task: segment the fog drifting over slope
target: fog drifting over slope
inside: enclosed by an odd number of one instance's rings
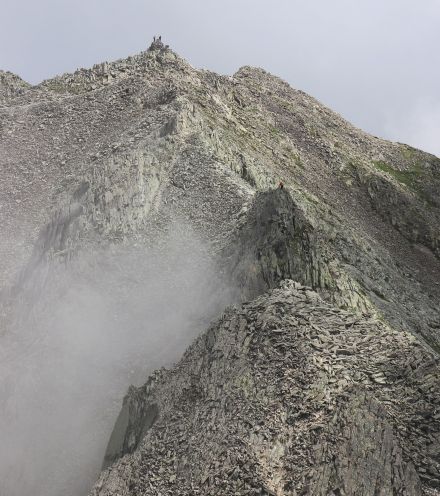
[[[16,326],[1,336],[0,377],[0,494],[11,496],[53,496],[57,495],[76,496],[87,494],[100,469],[105,448],[128,385],[142,383],[153,369],[168,364],[177,359],[189,343],[232,298],[232,293],[219,278],[214,261],[207,256],[203,245],[188,232],[183,240],[180,235],[170,233],[157,250],[138,246],[109,248],[96,253],[84,254],[63,268],[39,267],[35,287],[44,287],[43,294],[37,289],[30,302],[26,298],[19,304]]]

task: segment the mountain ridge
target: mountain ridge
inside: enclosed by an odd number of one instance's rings
[[[281,313],[296,311],[288,301],[299,291],[310,291],[318,308],[322,305],[360,318],[368,341],[370,318],[389,330],[417,343],[417,352],[423,357],[412,372],[396,362],[388,373],[393,377],[402,372],[403,382],[416,391],[413,376],[428,374],[434,390],[427,394],[427,409],[433,416],[437,403],[436,356],[440,349],[440,201],[440,159],[400,143],[391,143],[361,131],[311,97],[262,69],[243,66],[231,77],[195,69],[167,47],[156,43],[147,51],[131,57],[58,76],[31,88],[10,74],[0,86],[0,136],[4,152],[0,157],[3,174],[0,184],[2,237],[0,249],[2,304],[6,315],[17,299],[28,301],[58,278],[57,274],[87,253],[99,259],[99,250],[106,247],[159,246],[163,235],[177,218],[203,239],[236,293],[236,303],[260,301],[263,314],[275,291],[283,291]],[[378,480],[387,480],[383,494],[431,494],[440,482],[439,461],[434,449],[439,429],[434,421],[421,448],[403,434],[419,417],[413,413],[397,423],[389,417],[385,400],[367,388],[358,393],[348,392],[350,408],[356,413],[365,407],[370,420],[375,418],[387,433],[400,439],[386,446],[403,462],[386,455],[385,466],[394,474],[391,478],[377,469]],[[301,474],[289,485],[285,473],[278,482],[268,479],[249,489],[275,494],[373,494],[364,465],[352,469],[360,490],[355,493],[343,459],[340,465],[322,465],[321,482]],[[102,477],[121,485],[125,475],[120,468],[139,461],[139,453],[120,460]],[[140,422],[136,415],[162,419],[163,410],[151,415],[134,405],[134,426]],[[129,453],[131,429],[118,435],[127,442],[117,456]],[[326,354],[318,341],[316,350],[302,333],[309,353]],[[95,494],[113,494],[113,482],[106,482]],[[357,435],[368,444],[368,421]],[[215,367],[228,367],[221,355],[215,359]],[[147,401],[142,387],[137,394],[142,405]],[[125,485],[122,494],[134,494],[138,490]],[[220,401],[212,415],[223,416]],[[413,411],[400,396],[396,396],[408,412]],[[350,354],[341,354],[338,359],[350,362]],[[340,450],[352,450],[350,439]],[[220,491],[212,472],[209,481]],[[313,303],[307,302],[308,312],[314,312]],[[354,381],[350,380],[344,386],[350,391]],[[337,423],[330,428],[337,432],[341,425]],[[333,488],[329,480],[339,480]]]

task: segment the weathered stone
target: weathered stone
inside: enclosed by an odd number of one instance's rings
[[[128,243],[158,245],[176,217],[189,224],[221,260],[220,269],[232,278],[239,302],[254,298],[239,309],[231,309],[192,345],[176,368],[155,375],[147,385],[129,391],[112,436],[103,465],[108,466],[94,490],[94,495],[140,494],[206,494],[332,494],[337,495],[438,494],[439,390],[438,362],[430,353],[439,351],[440,265],[439,159],[410,147],[377,139],[357,129],[307,95],[262,70],[245,66],[230,78],[195,69],[156,39],[148,52],[54,78],[32,87],[10,73],[0,73],[1,164],[0,255],[1,333],[8,331],[15,300],[30,301],[29,293],[39,293],[37,269],[48,266],[50,274],[82,253],[95,252],[101,244],[114,247]]]
[[[421,354],[424,363],[429,363],[430,355],[405,332],[396,330],[390,337],[388,328],[377,320],[356,318],[356,326],[348,325],[354,317],[349,313],[336,313],[308,289],[286,280],[282,287],[226,313],[208,332],[197,340],[178,365],[135,393],[144,405],[158,404],[159,419],[146,434],[137,451],[128,458],[132,471],[130,478],[134,493],[154,494],[165,489],[167,480],[177,474],[171,466],[167,470],[159,455],[166,445],[169,459],[185,459],[186,472],[178,471],[180,494],[212,494],[221,489],[229,494],[240,494],[245,480],[255,492],[263,488],[266,494],[354,495],[365,496],[396,494],[416,496],[424,494],[424,485],[435,488],[435,472],[434,451],[428,449],[423,432],[427,424],[439,437],[440,423],[427,416],[425,421],[420,415],[421,408],[428,400],[425,389],[429,386],[422,364],[417,379],[412,370],[405,373],[402,367],[410,357]],[[324,328],[329,313],[334,315],[334,325],[342,332],[328,336],[328,346],[346,350],[346,342],[356,344],[359,352],[345,355],[328,355],[328,363],[323,363],[323,352],[308,336],[317,329]],[[112,489],[125,479],[125,457],[104,474],[93,495],[113,495]],[[396,366],[411,394],[399,384],[383,386],[380,378]],[[283,318],[295,310],[306,317],[304,325]],[[369,369],[375,370],[368,382],[356,379],[356,371]],[[440,401],[440,379],[431,397]],[[306,294],[310,306],[297,309]],[[132,437],[132,428],[127,428],[124,444]],[[227,358],[229,349],[235,349],[234,357]],[[368,348],[364,342],[365,333],[369,334]],[[288,353],[278,354],[281,344]],[[248,339],[249,346],[236,346]],[[144,416],[142,406],[138,414],[140,419]],[[333,374],[336,380],[328,380]]]

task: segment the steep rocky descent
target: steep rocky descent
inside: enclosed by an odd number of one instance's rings
[[[43,256],[65,260],[92,241],[117,242],[133,239],[153,240],[155,231],[177,215],[191,223],[220,253],[236,240],[237,230],[254,210],[253,193],[275,187],[282,178],[296,208],[315,232],[313,249],[320,258],[320,281],[311,282],[316,289],[335,294],[333,300],[362,311],[374,305],[394,325],[410,329],[436,348],[439,340],[440,267],[438,247],[439,219],[439,159],[401,144],[390,143],[363,133],[304,93],[290,88],[286,83],[260,69],[243,67],[231,78],[195,69],[162,44],[138,55],[51,79],[17,94],[11,94],[0,109],[2,147],[0,192],[2,237],[0,241],[2,288],[9,288],[25,265],[31,269]],[[298,278],[309,284],[307,273]]]
[[[38,238],[45,251],[62,252],[67,258],[74,249],[75,232],[81,231],[82,239],[94,238],[96,233],[103,239],[117,240],[142,234],[151,217],[158,212],[166,219],[175,216],[176,212],[187,217],[208,236],[211,231],[222,231],[234,212],[241,208],[243,192],[251,193],[250,188],[222,166],[203,145],[203,140],[194,144],[196,129],[192,129],[185,116],[190,107],[172,84],[178,82],[181,94],[186,86],[200,85],[198,73],[171,52],[164,54],[154,52],[140,55],[132,60],[111,64],[109,69],[104,69],[100,90],[90,94],[74,90],[77,80],[82,81],[83,70],[71,79],[66,77],[42,84],[40,88],[34,88],[2,109],[2,140],[1,223],[4,234],[1,241],[3,287],[11,284],[15,275],[29,259]],[[45,232],[53,232],[61,222],[67,228],[58,230],[65,233],[55,246],[40,233],[46,224]],[[81,215],[75,216],[77,226],[65,222],[79,207]],[[97,77],[99,70],[86,71]],[[201,208],[209,200],[210,208]],[[106,74],[112,83],[107,84]]]
[[[327,300],[343,308],[350,308],[360,313],[374,313],[386,319],[395,326],[418,331],[424,328],[437,329],[438,315],[437,300],[430,294],[427,298],[426,287],[419,285],[408,285],[406,266],[400,261],[394,260],[388,251],[379,246],[363,245],[361,238],[350,240],[348,244],[341,234],[332,230],[332,224],[327,226],[313,225],[298,205],[285,188],[257,193],[247,209],[239,218],[229,244],[223,252],[231,276],[237,286],[241,288],[243,297],[253,297],[270,288],[276,287],[279,282],[288,277],[311,286]],[[427,253],[426,270],[435,266]],[[429,344],[436,343],[430,339]]]
[[[166,47],[154,45],[151,50],[129,58],[76,71],[18,91],[7,91],[0,105],[1,170],[0,189],[0,267],[3,301],[13,306],[16,296],[33,287],[36,270],[48,261],[55,266],[101,245],[156,244],[173,219],[183,219],[208,243],[211,252],[223,259],[225,270],[241,288],[243,299],[252,298],[290,277],[313,287],[324,299],[343,309],[328,312],[356,311],[365,331],[355,352],[328,357],[327,346],[315,347],[309,333],[297,335],[302,339],[291,345],[315,357],[356,377],[346,388],[347,398],[326,417],[326,406],[304,402],[306,428],[314,416],[328,420],[328,430],[297,431],[305,440],[306,451],[311,450],[319,433],[319,454],[307,456],[283,480],[318,491],[348,491],[352,482],[362,488],[370,480],[362,477],[349,483],[353,473],[364,474],[360,438],[373,447],[369,460],[381,459],[376,478],[380,487],[413,494],[420,494],[415,468],[423,483],[437,485],[435,408],[437,385],[429,346],[438,351],[440,342],[439,159],[401,144],[390,143],[363,133],[304,93],[260,69],[243,67],[232,78],[195,69]],[[188,381],[184,365],[158,375],[157,408],[143,409],[145,390],[131,391],[140,404],[127,402],[118,426],[128,424],[131,437],[118,427],[108,462],[139,445],[141,449],[117,464],[104,487],[124,487],[124,492],[134,492],[140,479],[134,476],[132,489],[123,486],[119,473],[142,470],[145,447],[165,421],[174,430],[180,402],[166,403],[177,383]],[[376,380],[357,377],[353,367],[375,364],[378,357],[388,356],[392,378],[400,373],[415,404],[400,389],[398,378],[389,386],[379,373]],[[220,460],[221,436],[236,428],[229,407],[212,410],[220,429],[211,443]],[[254,405],[263,419],[267,402],[277,404],[280,393],[260,376]],[[272,454],[262,454],[263,463],[245,466],[257,491],[260,479],[270,492],[277,482],[262,475],[266,466],[272,470]],[[301,409],[318,369],[297,384],[294,408]],[[209,403],[197,403],[197,390],[193,406],[202,412],[193,425],[194,436],[203,427]],[[344,459],[325,465],[333,451],[358,459],[357,470],[346,466]],[[349,417],[366,419],[356,427],[346,435],[343,425]],[[237,448],[236,460],[253,460],[232,438],[226,444]],[[139,410],[141,420],[132,432],[129,410]],[[222,466],[212,466],[207,479],[211,485]],[[309,474],[304,468],[318,461],[324,468]],[[154,424],[143,445],[141,440],[145,423]],[[434,427],[417,430],[418,415]],[[367,322],[362,314],[380,318],[385,324]],[[215,375],[202,380],[222,389]],[[157,473],[166,473],[167,450]],[[422,340],[428,351],[407,335],[408,331]],[[258,426],[269,437],[269,420]],[[379,337],[374,348],[367,347],[377,330]],[[420,373],[432,391],[415,381]],[[320,337],[331,331],[327,323],[322,323]],[[236,347],[237,356],[247,356],[247,348]],[[408,370],[406,361],[416,364],[417,375]],[[291,356],[287,348],[272,357]],[[295,366],[286,376],[303,373]],[[391,388],[390,399],[378,394]],[[198,483],[197,475],[181,484]],[[374,422],[379,427],[375,434],[368,429]],[[386,362],[376,366],[385,375]],[[285,189],[274,190],[281,178]],[[313,311],[331,308],[320,303]],[[291,306],[283,313],[287,323]],[[256,364],[263,357],[251,355]],[[405,429],[417,434],[403,436]],[[244,309],[265,301],[264,297]],[[415,413],[414,404],[424,405]],[[385,449],[376,455],[380,443]]]
[[[235,494],[300,495],[405,495],[440,494],[435,488],[440,488],[440,372],[438,359],[424,349],[410,333],[393,330],[375,318],[360,317],[327,304],[314,292],[298,283],[285,281],[281,287],[237,308],[231,308],[187,350],[183,358],[174,368],[156,372],[142,388],[130,388],[109,445],[105,464],[116,463],[104,472],[91,494],[98,496],[146,494],[157,495]]]

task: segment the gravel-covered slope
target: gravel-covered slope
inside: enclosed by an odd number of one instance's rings
[[[43,257],[67,259],[92,241],[117,242],[138,239],[150,240],[176,216],[187,221],[220,252],[236,240],[236,232],[252,212],[253,194],[273,188],[282,180],[296,207],[316,234],[313,249],[327,262],[321,272],[331,276],[312,285],[315,289],[327,291],[329,285],[336,289],[342,300],[361,310],[372,305],[395,325],[411,329],[431,345],[438,346],[440,322],[439,203],[439,159],[404,145],[388,142],[363,133],[312,98],[262,70],[244,66],[232,78],[194,69],[169,49],[156,45],[150,50],[124,60],[101,64],[50,80],[12,95],[0,107],[2,155],[0,187],[2,236],[0,242],[1,288],[8,290],[26,266],[31,269]]]
[[[86,254],[99,259],[100,249],[149,246],[158,250],[175,222],[201,240],[243,302],[243,308],[232,310],[191,348],[176,368],[160,372],[143,388],[130,390],[111,441],[106,464],[139,446],[102,476],[95,494],[260,494],[409,494],[427,494],[440,484],[437,415],[439,379],[436,356],[440,349],[440,160],[432,155],[364,133],[309,96],[259,68],[243,67],[230,77],[194,68],[163,44],[157,43],[135,56],[57,77],[32,87],[10,73],[0,73],[0,336],[9,331],[16,302],[29,302],[57,277],[57,270]],[[266,294],[288,278],[296,281]]]
[[[93,491],[93,495],[230,495],[262,494],[275,495],[409,495],[432,494],[428,488],[440,486],[439,442],[440,438],[439,408],[440,388],[438,360],[428,352],[407,332],[393,330],[374,318],[361,317],[325,304],[314,291],[287,280],[281,287],[239,307],[230,309],[188,349],[181,361],[173,369],[157,371],[142,388],[129,390],[107,451],[106,466],[124,453],[129,453],[104,472]]]

